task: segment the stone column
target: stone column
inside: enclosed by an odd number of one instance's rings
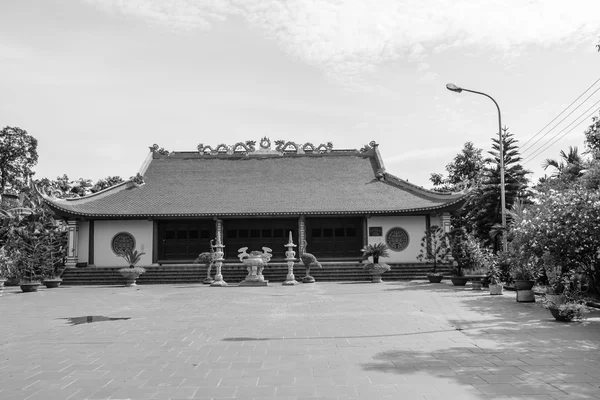
[[[216,238],[217,242],[222,244],[223,242],[223,220],[219,219],[216,219],[215,224],[216,222]]]
[[[284,246],[287,248],[286,255],[286,260],[288,267],[288,273],[286,279],[283,283],[283,285],[295,285],[300,284],[296,280],[293,272],[293,268],[295,260],[295,251],[292,249],[297,246],[293,242],[292,233],[290,230],[289,235],[289,242]]]
[[[220,233],[219,228],[219,224],[217,221],[217,228],[218,226],[217,235],[217,242],[214,247],[215,249],[215,260],[216,272],[215,276],[214,281],[210,286],[218,287],[223,286],[227,286],[227,283],[223,279],[221,272],[222,265],[224,252],[223,251],[224,245],[222,245]]]
[[[306,223],[304,215],[299,216],[298,227],[298,232],[299,238],[298,236],[299,246],[299,255],[303,254],[305,250],[306,236]]]
[[[64,267],[71,268],[75,268],[78,261],[78,231],[79,225],[77,220],[67,220],[68,234],[67,260]]]

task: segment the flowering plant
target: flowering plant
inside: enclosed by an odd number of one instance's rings
[[[596,290],[600,289],[600,259],[598,251],[600,247],[600,214],[600,191],[594,190],[587,190],[581,187],[573,187],[559,191],[552,189],[546,189],[527,210],[522,220],[515,224],[512,231],[513,243],[521,253],[536,257],[540,260],[547,255],[551,256],[555,264],[560,266],[566,270],[573,270],[584,274]]]

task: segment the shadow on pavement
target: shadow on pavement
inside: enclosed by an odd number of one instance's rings
[[[441,299],[458,291],[470,291],[469,295],[459,298],[460,305],[458,314],[452,309],[439,310],[442,314],[448,310],[448,322],[465,336],[445,349],[424,350],[422,345],[409,350],[395,349],[374,353],[373,362],[362,365],[366,371],[378,371],[394,374],[407,375],[424,373],[462,385],[472,390],[472,385],[482,391],[470,393],[482,399],[505,398],[509,395],[519,399],[525,399],[529,396],[540,395],[585,398],[600,394],[598,369],[600,365],[600,311],[592,309],[586,321],[567,323],[555,321],[548,310],[542,308],[539,303],[517,303],[514,295],[504,296],[492,296],[484,291],[474,291],[470,288],[420,282],[405,282],[387,291],[428,291],[440,293]]]

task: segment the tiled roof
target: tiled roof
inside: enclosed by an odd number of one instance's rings
[[[373,150],[365,153],[354,151],[336,151],[324,154],[311,154],[206,156],[190,153],[173,153],[168,156],[154,155],[144,174],[144,184],[139,187],[127,182],[94,195],[75,199],[61,200],[45,197],[47,202],[61,214],[95,217],[197,216],[320,214],[390,213],[396,214],[453,208],[462,201],[462,195],[431,192],[384,173],[378,180],[376,175],[381,167],[377,153]]]

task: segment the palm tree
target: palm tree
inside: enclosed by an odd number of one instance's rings
[[[580,154],[579,154],[577,146],[569,146],[569,150],[567,154],[561,149],[560,154],[561,160],[547,159],[541,164],[545,171],[548,167],[552,167],[556,170],[551,176],[555,178],[565,178],[568,180],[573,180],[578,177],[583,169],[583,160]]]

